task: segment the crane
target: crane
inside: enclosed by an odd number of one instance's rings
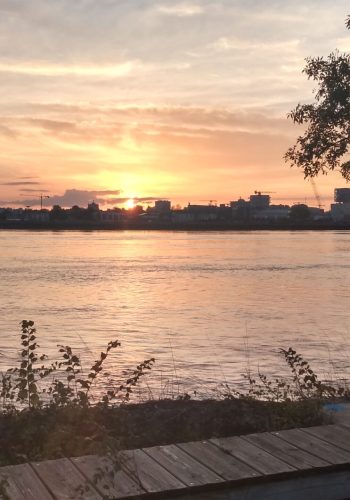
[[[255,194],[261,196],[259,195],[266,194],[274,194],[277,192],[269,192],[271,191],[266,192],[260,191],[255,190],[254,193]]]
[[[40,209],[42,212],[43,206],[43,199],[48,198],[46,199],[50,198],[50,196],[41,194],[40,197]]]
[[[213,206],[214,202],[216,205],[217,201],[217,200],[212,199],[210,200],[201,200],[199,201],[204,201],[209,202],[209,206]]]
[[[311,176],[310,180],[314,193],[317,203],[319,209],[324,206],[321,202],[321,198],[319,192],[314,178],[312,177]]]

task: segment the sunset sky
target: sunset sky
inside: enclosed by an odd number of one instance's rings
[[[271,191],[274,203],[306,202],[316,204],[310,182],[304,181],[302,172],[285,164],[282,156],[301,131],[286,119],[286,113],[299,102],[313,101],[312,84],[301,74],[305,57],[329,54],[334,49],[350,51],[350,32],[345,27],[345,20],[350,11],[349,2],[344,0],[183,0],[0,0],[0,110],[0,206],[38,205],[40,193],[51,197],[45,204],[85,205],[94,198],[105,207],[135,197],[145,201],[168,197],[174,204],[213,199],[223,202],[249,196],[254,190]],[[316,180],[325,206],[332,200],[334,187],[347,186],[337,173]]]

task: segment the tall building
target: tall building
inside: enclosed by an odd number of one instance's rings
[[[334,198],[336,203],[331,205],[331,216],[334,221],[350,221],[350,188],[336,188],[334,192]]]
[[[255,192],[255,194],[250,196],[250,204],[252,209],[265,209],[269,207],[270,203],[270,196],[265,194],[261,194],[261,192]]]
[[[336,188],[334,191],[334,198],[335,202],[340,203],[350,203],[350,188]]]
[[[158,214],[169,214],[171,210],[171,202],[168,200],[156,200],[155,203],[154,212]]]

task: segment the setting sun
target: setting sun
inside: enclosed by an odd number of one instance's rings
[[[133,198],[131,198],[125,203],[125,207],[128,209],[131,209],[135,207],[135,202]]]

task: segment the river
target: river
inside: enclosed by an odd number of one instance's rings
[[[15,363],[18,355],[19,323],[22,319],[33,319],[37,327],[41,349],[55,359],[58,344],[70,345],[81,355],[85,371],[110,339],[119,339],[123,346],[111,356],[108,366],[111,377],[119,380],[139,362],[148,357],[156,357],[155,367],[144,383],[150,397],[169,396],[196,391],[199,397],[216,395],[226,382],[233,388],[242,386],[242,374],[249,369],[275,376],[286,371],[278,349],[292,346],[300,352],[323,378],[334,379],[350,373],[350,231],[294,231],[211,232],[75,231],[50,232],[28,231],[0,231],[0,335],[0,369],[5,370]]]

